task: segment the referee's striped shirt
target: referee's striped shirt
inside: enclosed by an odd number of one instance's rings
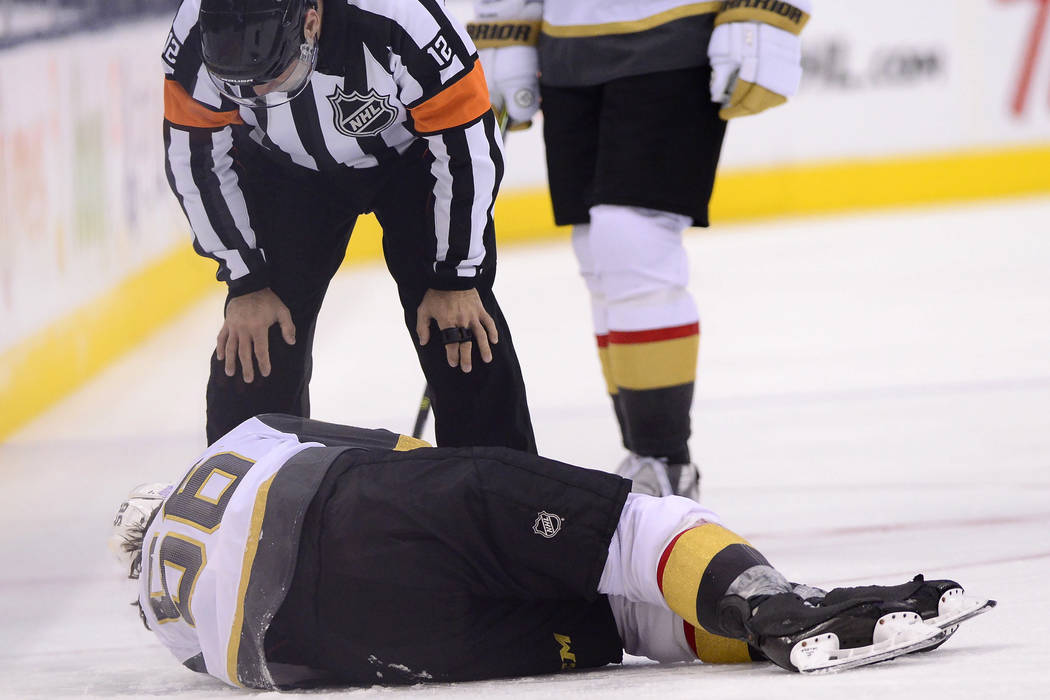
[[[502,142],[490,113],[490,101],[477,51],[462,25],[447,14],[440,0],[325,0],[317,66],[305,90],[289,103],[265,109],[239,106],[219,94],[202,63],[198,20],[200,0],[183,0],[173,23],[163,55],[166,74],[164,131],[167,177],[192,227],[196,251],[219,262],[218,278],[226,282],[234,296],[269,286],[265,252],[257,246],[252,213],[240,184],[239,167],[231,156],[234,130],[241,130],[288,165],[324,172],[375,167],[405,152],[416,139],[425,137],[435,159],[430,169],[434,177],[433,288],[460,289],[473,287],[486,253],[482,235],[491,224],[492,207],[503,171]]]

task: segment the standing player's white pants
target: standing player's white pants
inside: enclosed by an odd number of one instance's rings
[[[596,205],[590,209],[590,223],[573,226],[572,240],[580,271],[591,295],[595,333],[601,336],[610,330],[633,331],[684,325],[699,320],[696,304],[687,290],[689,275],[688,261],[681,236],[692,220],[688,217],[655,210],[614,205]]]

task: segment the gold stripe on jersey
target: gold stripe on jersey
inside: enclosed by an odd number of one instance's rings
[[[169,122],[177,126],[216,129],[235,124],[244,124],[237,110],[221,112],[213,111],[191,97],[180,83],[173,79],[165,79],[164,90],[164,118]]]
[[[598,24],[574,25],[554,25],[544,20],[541,31],[548,36],[559,38],[569,38],[590,37],[643,32],[679,19],[706,14],[713,14],[720,11],[724,3],[719,1],[693,3],[679,6],[651,16],[636,20],[621,21]]]
[[[713,634],[700,627],[689,625],[686,630],[687,640],[690,646],[699,659],[705,663],[723,664],[751,662],[753,660],[746,642]]]
[[[761,113],[766,110],[780,105],[787,101],[786,97],[757,84],[742,80],[738,80],[728,103],[720,109],[719,116],[724,120]]]
[[[396,443],[393,449],[395,451],[409,451],[420,448],[433,447],[430,443],[420,439],[405,435],[399,435]]]
[[[238,676],[238,662],[242,628],[244,623],[244,609],[247,588],[250,580],[252,568],[257,551],[270,488],[279,471],[278,471],[259,487],[253,509],[242,562],[241,578],[236,598],[234,619],[232,623],[227,651],[227,676],[232,683],[240,687],[244,687]]]
[[[624,344],[609,343],[609,361],[613,383],[622,389],[643,390],[658,389],[695,382],[699,342],[699,335],[694,334],[686,337],[660,341]]]
[[[795,35],[799,35],[810,18],[809,14],[789,3],[776,0],[727,0],[722,3],[722,7],[715,21],[715,26],[731,22],[748,21],[759,22],[773,26]]]
[[[710,522],[687,530],[676,537],[668,546],[661,558],[658,569],[658,585],[670,609],[695,627],[699,627],[697,598],[701,581],[707,568],[718,553],[732,544],[748,544],[746,540],[718,525]]]
[[[522,46],[534,46],[538,43],[541,21],[512,20],[510,21],[475,22],[467,22],[466,29],[477,49],[498,48],[515,45]]]

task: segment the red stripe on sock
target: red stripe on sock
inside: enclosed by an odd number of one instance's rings
[[[634,344],[677,339],[699,334],[699,322],[673,327],[636,331],[610,331],[608,335],[608,342],[616,344]]]
[[[663,576],[666,565],[672,550],[680,537],[691,529],[685,530],[674,537],[665,549],[662,554],[659,561],[657,575],[658,586],[663,594]]]
[[[603,334],[601,335],[596,335],[597,346],[600,348],[606,348],[609,344],[609,334]]]

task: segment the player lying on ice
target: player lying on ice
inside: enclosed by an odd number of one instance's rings
[[[767,659],[791,671],[810,672],[850,668],[937,646],[963,621],[995,604],[967,596],[955,582],[915,580],[898,586],[819,590],[791,583],[755,549],[721,524],[719,517],[690,499],[629,494],[631,482],[612,474],[575,467],[508,448],[435,448],[396,433],[335,425],[270,413],[246,421],[212,445],[177,483],[137,486],[117,513],[111,545],[138,584],[138,603],[144,622],[184,665],[233,685],[257,688],[466,680],[545,673],[621,662],[623,651],[661,661],[701,660],[719,662]]]

